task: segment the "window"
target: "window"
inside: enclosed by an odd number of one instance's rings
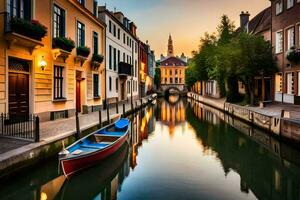
[[[112,23],[109,19],[109,32],[112,33]]]
[[[117,67],[117,59],[116,61],[117,55],[116,56],[117,52],[116,54],[116,48],[114,48],[114,71],[116,71]]]
[[[98,5],[97,1],[94,0],[93,5],[93,13],[96,17],[97,15],[97,9]]]
[[[172,70],[171,69],[169,73],[170,73],[171,76],[172,74]]]
[[[293,73],[287,73],[287,94],[293,95],[294,93],[294,84]]]
[[[65,37],[65,11],[61,8],[56,5],[54,5],[53,25],[53,36],[54,38],[61,37]]]
[[[276,92],[282,92],[282,75],[280,74],[276,74],[275,77],[275,86]]]
[[[126,37],[124,32],[123,35],[123,43],[126,44]]]
[[[14,17],[21,18],[28,20],[31,20],[31,8],[32,8],[31,4],[31,0],[7,0],[8,11],[10,15]]]
[[[179,81],[180,84],[182,84],[182,78],[180,78]]]
[[[287,9],[288,9],[294,6],[294,0],[287,0]]]
[[[278,15],[282,13],[283,11],[283,4],[282,0],[281,0],[277,2],[276,5],[276,15]]]
[[[127,35],[127,46],[129,46],[129,37]]]
[[[124,52],[123,55],[123,62],[125,62],[125,57],[126,57]]]
[[[98,55],[96,54],[98,54],[98,33],[94,32],[93,33],[93,44],[94,54]]]
[[[130,94],[130,85],[131,85],[129,80],[128,82],[127,80],[127,93]]]
[[[94,97],[99,97],[100,96],[99,93],[99,74],[93,74],[93,81],[94,93]]]
[[[176,76],[175,81],[175,83],[178,84],[178,78]]]
[[[134,76],[136,77],[137,75],[137,60],[135,60]]]
[[[82,23],[78,21],[77,22],[77,46],[85,46],[85,25]]]
[[[165,78],[165,85],[167,82],[167,78]]]
[[[64,84],[63,71],[64,68],[61,66],[54,66],[54,99],[64,99],[63,92],[64,87],[63,84]]]
[[[178,73],[178,69],[175,70],[175,75],[179,74]]]
[[[170,83],[172,84],[173,83],[173,79],[171,77],[170,79]]]
[[[118,38],[120,41],[120,29],[118,27]]]
[[[277,32],[276,35],[276,48],[275,46],[276,53],[282,53],[283,49],[283,32],[281,31],[279,32]]]
[[[112,91],[112,79],[113,78],[109,77],[109,91]]]
[[[109,69],[112,69],[112,46],[109,46]]]
[[[116,37],[116,25],[114,23],[113,28],[113,36]]]
[[[117,65],[118,65],[120,61],[120,57],[121,53],[119,49],[118,51],[118,61]]]
[[[116,92],[118,92],[119,85],[118,80],[118,78],[116,78]]]
[[[83,5],[85,5],[85,0],[78,0],[79,3]]]
[[[295,46],[295,34],[294,27],[287,30],[287,50],[291,50],[291,48]]]

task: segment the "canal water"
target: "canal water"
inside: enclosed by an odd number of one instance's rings
[[[185,99],[181,99],[177,97],[171,97],[167,100],[159,99],[156,105],[150,106],[131,117],[132,124],[129,144],[124,145],[118,152],[105,161],[75,176],[70,180],[66,180],[59,170],[57,158],[51,159],[4,182],[0,182],[0,200],[10,199],[35,200],[59,199],[74,200],[107,200],[120,199],[129,200],[208,199],[231,199],[271,199],[277,200],[300,199],[300,155],[299,151],[261,131],[208,106]]]

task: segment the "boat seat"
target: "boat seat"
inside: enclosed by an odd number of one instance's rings
[[[87,143],[82,143],[84,144],[80,145],[80,147],[85,148],[100,149],[104,148],[104,147],[108,146],[108,143],[95,143],[91,144]]]
[[[111,132],[106,130],[102,130],[102,131],[97,134],[97,135],[102,136],[119,137],[120,137],[124,135],[124,132]]]

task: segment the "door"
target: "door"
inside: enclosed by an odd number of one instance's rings
[[[29,76],[28,74],[16,73],[9,73],[9,112],[10,116],[22,116],[24,117],[29,115]]]
[[[81,81],[80,80],[76,80],[76,110],[77,112],[81,112],[81,83],[80,85]]]
[[[125,91],[126,93],[125,88],[125,82],[122,82],[121,87],[121,99],[124,100],[125,100]]]

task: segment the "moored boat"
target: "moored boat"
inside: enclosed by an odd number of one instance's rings
[[[65,149],[59,153],[59,159],[63,172],[66,177],[70,177],[75,173],[81,170],[91,166],[100,161],[108,157],[118,150],[127,140],[130,126],[130,120],[121,118],[114,123],[92,133],[76,142]]]

